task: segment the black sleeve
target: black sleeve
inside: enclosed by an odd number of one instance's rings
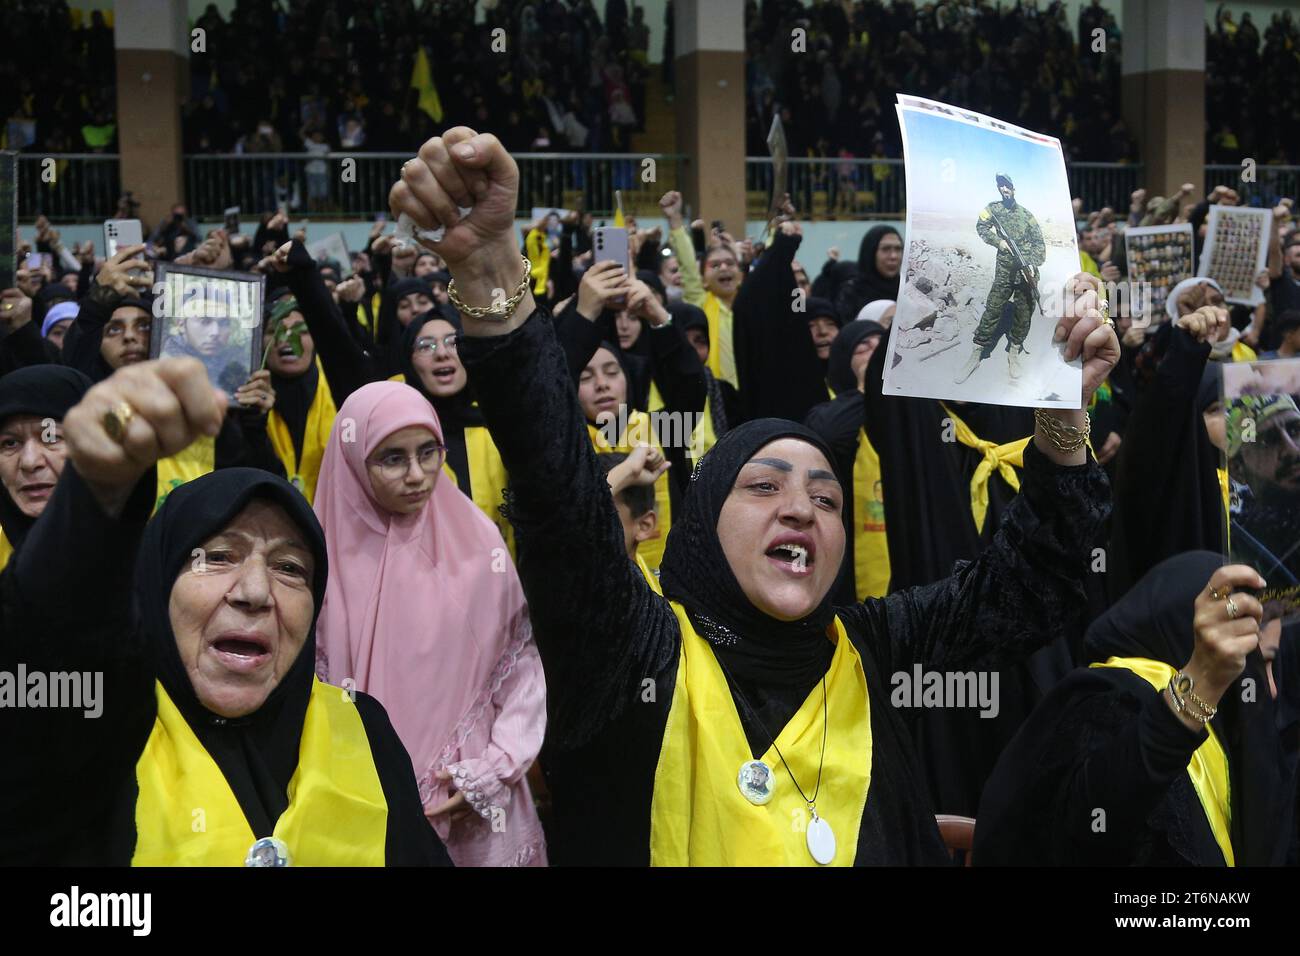
[[[829,398],[824,379],[824,373],[809,331],[806,312],[794,311],[796,285],[791,263],[801,238],[777,233],[772,245],[745,279],[733,305],[735,354],[743,419],[774,417],[802,422],[812,408]]]
[[[1091,545],[1110,513],[1109,483],[1102,468],[1090,457],[1084,465],[1065,467],[1054,464],[1031,441],[1025,448],[1020,492],[1007,507],[990,545],[948,578],[867,601],[848,610],[849,616],[860,620],[863,633],[876,636],[888,672],[908,671],[917,662],[931,669],[956,670],[1020,662],[1059,636],[1077,642],[1089,621],[1085,578],[1090,572]]]
[[[1205,731],[1191,731],[1172,713],[1161,693],[1135,674],[1124,680],[1133,686],[1127,690],[1111,685],[1110,691],[1094,693],[1085,696],[1075,695],[1070,710],[1062,719],[1074,736],[1074,759],[1059,777],[1061,789],[1056,802],[1064,811],[1058,826],[1068,837],[1071,853],[1080,855],[1069,863],[1114,863],[1131,859],[1133,848],[1148,827],[1148,819],[1178,778],[1185,774],[1193,754],[1206,737]],[[1098,807],[1106,811],[1104,830],[1094,826]]]
[[[39,334],[40,325],[32,319],[16,331],[10,333],[0,340],[0,375],[25,367],[33,365],[47,364],[52,361],[44,339]]]
[[[554,295],[556,303],[577,293],[578,280],[573,271],[574,237],[577,230],[577,225],[565,224],[562,228],[558,254],[549,271],[549,277],[554,281]]]
[[[467,337],[459,350],[485,419],[510,478],[506,508],[518,545],[518,567],[546,674],[550,720],[547,737],[563,748],[587,739],[636,700],[645,679],[662,680],[674,663],[681,639],[669,603],[654,593],[624,550],[622,530],[604,474],[590,440],[565,357],[556,340],[550,315],[540,308],[519,329],[500,337]]]
[[[365,729],[388,809],[385,855],[385,866],[453,866],[445,847],[425,815],[418,791],[412,762],[382,705],[370,695],[356,692],[355,703]]]
[[[555,334],[564,352],[566,360],[573,382],[577,383],[583,370],[599,347],[602,339],[601,323],[591,321],[578,312],[576,294],[560,312],[554,315],[554,324]]]
[[[287,477],[281,460],[276,453],[266,430],[266,416],[256,409],[234,409],[227,416],[215,441],[214,456],[214,467],[218,469],[234,467],[247,467],[256,468],[282,477]]]
[[[112,369],[102,357],[100,350],[104,328],[107,324],[116,306],[112,292],[99,292],[102,287],[96,286],[80,303],[78,315],[66,332],[62,351],[64,364],[83,372],[94,382],[98,382],[112,374]]]
[[[81,706],[0,710],[0,733],[5,757],[0,763],[0,860],[28,860],[46,865],[78,861],[100,864],[114,862],[100,857],[113,812],[111,795],[133,780],[131,771],[149,734],[155,712],[154,675],[144,648],[132,628],[132,577],[140,536],[154,503],[156,477],[152,467],[140,482],[119,519],[107,517],[69,462],[49,503],[0,575],[0,670],[13,674],[17,670],[83,674]],[[70,800],[70,795],[85,790],[87,800]]]
[[[668,411],[693,415],[702,411],[707,397],[707,387],[704,374],[704,367],[699,360],[698,354],[678,326],[671,324],[659,327],[650,327],[647,323],[642,332],[648,336],[651,347],[652,375]]]
[[[1206,524],[1200,486],[1212,476],[1200,475],[1200,444],[1197,433],[1205,427],[1195,408],[1195,399],[1211,346],[1198,343],[1182,329],[1173,328],[1166,340],[1167,348],[1155,370],[1154,381],[1140,390],[1125,427],[1124,440],[1116,460],[1115,513],[1111,538],[1115,576],[1111,591],[1120,595],[1158,563],[1183,549],[1181,545],[1205,545],[1195,537]]]
[[[294,240],[289,256],[288,284],[296,299],[310,332],[336,404],[341,405],[351,393],[366,383],[385,378],[375,358],[363,350],[349,331],[313,260],[301,242]]]

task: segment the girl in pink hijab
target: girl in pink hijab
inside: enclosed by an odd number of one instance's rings
[[[326,534],[331,574],[319,620],[317,673],[327,682],[364,691],[382,701],[412,759],[424,810],[458,866],[546,865],[545,841],[525,775],[541,748],[546,724],[544,678],[518,576],[497,528],[453,484],[439,479],[445,453],[440,423],[429,402],[409,385],[378,381],[356,390],[339,410],[322,463],[314,507]]]

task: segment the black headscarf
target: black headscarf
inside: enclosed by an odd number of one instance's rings
[[[229,468],[213,472],[175,488],[145,528],[137,558],[134,588],[138,627],[146,655],[153,662],[157,678],[224,775],[257,838],[269,836],[288,803],[287,787],[297,767],[301,735],[315,668],[315,623],[324,599],[328,571],[324,534],[312,509],[299,492],[283,479],[252,468]],[[254,498],[278,504],[301,532],[316,561],[312,585],[314,612],[307,639],[292,666],[256,712],[243,718],[224,720],[202,706],[179,654],[169,615],[170,595],[177,576],[192,558],[193,549],[221,530]]]
[[[432,287],[422,278],[408,277],[392,283],[382,291],[380,311],[376,321],[376,343],[385,356],[391,374],[396,373],[402,366],[401,356],[404,330],[397,317],[398,306],[404,297],[414,294],[423,294],[433,301]]]
[[[857,274],[842,287],[836,305],[842,316],[856,316],[862,305],[878,299],[898,300],[901,276],[887,278],[881,275],[876,266],[876,253],[881,242],[887,235],[900,236],[893,226],[879,225],[869,230],[861,241],[857,263]]]
[[[402,338],[400,370],[405,377],[406,383],[416,389],[434,406],[444,430],[483,424],[482,414],[476,408],[471,386],[467,383],[461,391],[452,396],[442,397],[434,396],[426,390],[413,363],[415,346],[424,325],[433,320],[443,320],[452,325],[458,334],[464,330],[458,313],[451,305],[440,305],[413,318],[403,331]]]
[[[806,441],[824,454],[829,464],[835,461],[828,447],[814,432],[796,423],[779,419],[758,419],[732,429],[699,461],[680,509],[674,515],[660,569],[660,581],[666,596],[684,606],[702,635],[714,645],[715,653],[731,675],[741,682],[801,686],[806,690],[826,673],[834,648],[824,634],[834,615],[829,592],[814,611],[799,621],[781,622],[760,611],[748,600],[730,567],[718,537],[720,513],[742,466],[767,444],[785,437]]]
[[[275,394],[275,410],[287,426],[297,457],[302,455],[308,416],[318,388],[320,373],[313,354],[313,360],[304,372],[295,376],[284,376],[272,371],[271,379]],[[264,313],[268,325],[275,308],[289,293],[286,287],[277,296],[269,297],[264,307]]]
[[[68,411],[79,402],[92,385],[91,380],[81,372],[67,367],[47,364],[22,368],[0,377],[0,425],[15,415],[29,415],[61,421]],[[36,519],[31,518],[23,513],[5,490],[0,486],[0,528],[16,550]]]
[[[836,394],[848,391],[856,390],[858,383],[851,364],[853,354],[858,344],[871,335],[883,335],[886,330],[883,326],[876,322],[868,320],[854,320],[843,326],[830,347],[827,381]]]
[[[1071,673],[1042,703],[1004,753],[981,804],[978,818],[998,862],[1008,862],[1022,844],[1029,853],[1059,859],[1069,851],[1060,845],[1060,824],[1050,800],[1093,735],[1069,723],[1071,703],[1110,689],[1149,695],[1150,684],[1123,668],[1081,668]],[[1289,842],[1283,830],[1292,817],[1288,804],[1294,800],[1294,760],[1285,756],[1262,656],[1253,650],[1241,679],[1254,680],[1255,701],[1245,702],[1237,684],[1224,694],[1211,724],[1228,754],[1232,813],[1231,836],[1237,866],[1279,864]],[[1182,668],[1194,651],[1194,602],[1224,559],[1214,552],[1194,550],[1160,562],[1088,629],[1084,643],[1085,661],[1100,663],[1111,657],[1142,657]]]

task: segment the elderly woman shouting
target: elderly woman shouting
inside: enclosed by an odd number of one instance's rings
[[[1109,510],[1107,481],[1084,447],[1084,411],[1046,411],[1026,455],[1021,490],[988,550],[944,581],[837,608],[829,599],[845,550],[842,489],[822,439],[794,422],[762,418],[728,432],[700,462],[666,545],[659,596],[625,555],[620,525],[548,315],[531,300],[527,268],[512,237],[519,168],[494,136],[459,127],[426,142],[390,193],[390,207],[441,238],[426,240],[448,263],[466,327],[461,355],[511,479],[508,507],[519,547],[518,565],[546,675],[550,721],[544,761],[556,811],[550,858],[559,863],[690,865],[934,864],[947,861],[902,717],[891,701],[890,686],[924,668],[964,671],[1023,658],[1056,635],[1083,633],[1089,545]],[[1085,285],[1056,330],[1067,360],[1083,357],[1083,406],[1119,356],[1118,342],[1097,306],[1096,282]]]
[[[445,851],[422,813],[411,763],[380,704],[365,695],[326,686],[314,678],[316,618],[327,586],[324,534],[305,500],[288,482],[264,472],[239,467],[208,474],[178,488],[146,525],[154,500],[154,463],[221,429],[224,405],[195,360],[177,359],[129,365],[88,391],[62,421],[68,459],[51,499],[0,578],[0,665],[26,673],[28,697],[38,688],[80,689],[6,712],[6,758],[0,781],[3,855],[13,862],[137,865],[379,865],[448,863]]]

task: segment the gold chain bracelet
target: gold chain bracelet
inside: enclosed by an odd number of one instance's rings
[[[520,281],[511,297],[501,302],[484,307],[477,307],[466,304],[459,296],[454,278],[448,283],[447,292],[449,300],[460,313],[475,318],[485,318],[496,321],[508,321],[528,291],[531,272],[531,262],[525,257],[521,256],[523,271]]]
[[[1065,424],[1042,408],[1034,410],[1036,423],[1042,428],[1054,448],[1063,454],[1071,454],[1086,446],[1090,435],[1090,418],[1085,411],[1085,425],[1081,428]]]

